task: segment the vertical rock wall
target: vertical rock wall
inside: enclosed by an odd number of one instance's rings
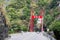
[[[1,12],[1,7],[0,10],[0,40],[4,40],[7,36],[8,38],[8,25],[7,27],[6,22],[5,15],[4,17],[2,10]]]

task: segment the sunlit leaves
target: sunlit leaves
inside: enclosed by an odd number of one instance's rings
[[[57,20],[53,21],[51,25],[48,27],[52,30],[55,30],[60,31],[60,20]]]

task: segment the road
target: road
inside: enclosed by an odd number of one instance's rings
[[[38,33],[34,32],[24,32],[22,33],[10,34],[11,38],[4,39],[7,40],[55,40],[52,36],[50,39],[50,37],[46,35],[43,35],[43,33],[36,32]]]

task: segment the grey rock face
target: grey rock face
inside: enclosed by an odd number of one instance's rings
[[[8,27],[5,22],[5,18],[1,12],[0,13],[0,40],[4,40],[8,35]]]

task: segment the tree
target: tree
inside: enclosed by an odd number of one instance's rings
[[[39,12],[40,10],[43,7],[45,11],[45,16],[44,16],[44,24],[45,24],[48,26],[51,24],[51,22],[53,22],[55,19],[56,16],[59,14],[58,10],[57,10],[57,6],[52,6],[52,4],[55,5],[55,1],[54,0],[35,0],[33,2],[31,0],[13,0],[9,3],[9,5],[6,7],[6,10],[7,10],[6,16],[7,15],[7,17],[9,17],[10,20],[10,23],[13,30],[14,25],[13,24],[18,25],[18,26],[16,26],[18,28],[20,27],[21,28],[22,25],[25,25],[26,28],[28,28],[29,19],[30,19],[30,9],[31,9],[31,7],[34,9],[36,15],[38,15]],[[50,7],[52,6],[53,8]],[[20,26],[18,27],[18,26]],[[51,6],[50,6],[51,5]],[[35,22],[36,22],[36,21]],[[15,30],[14,31],[15,31]]]

